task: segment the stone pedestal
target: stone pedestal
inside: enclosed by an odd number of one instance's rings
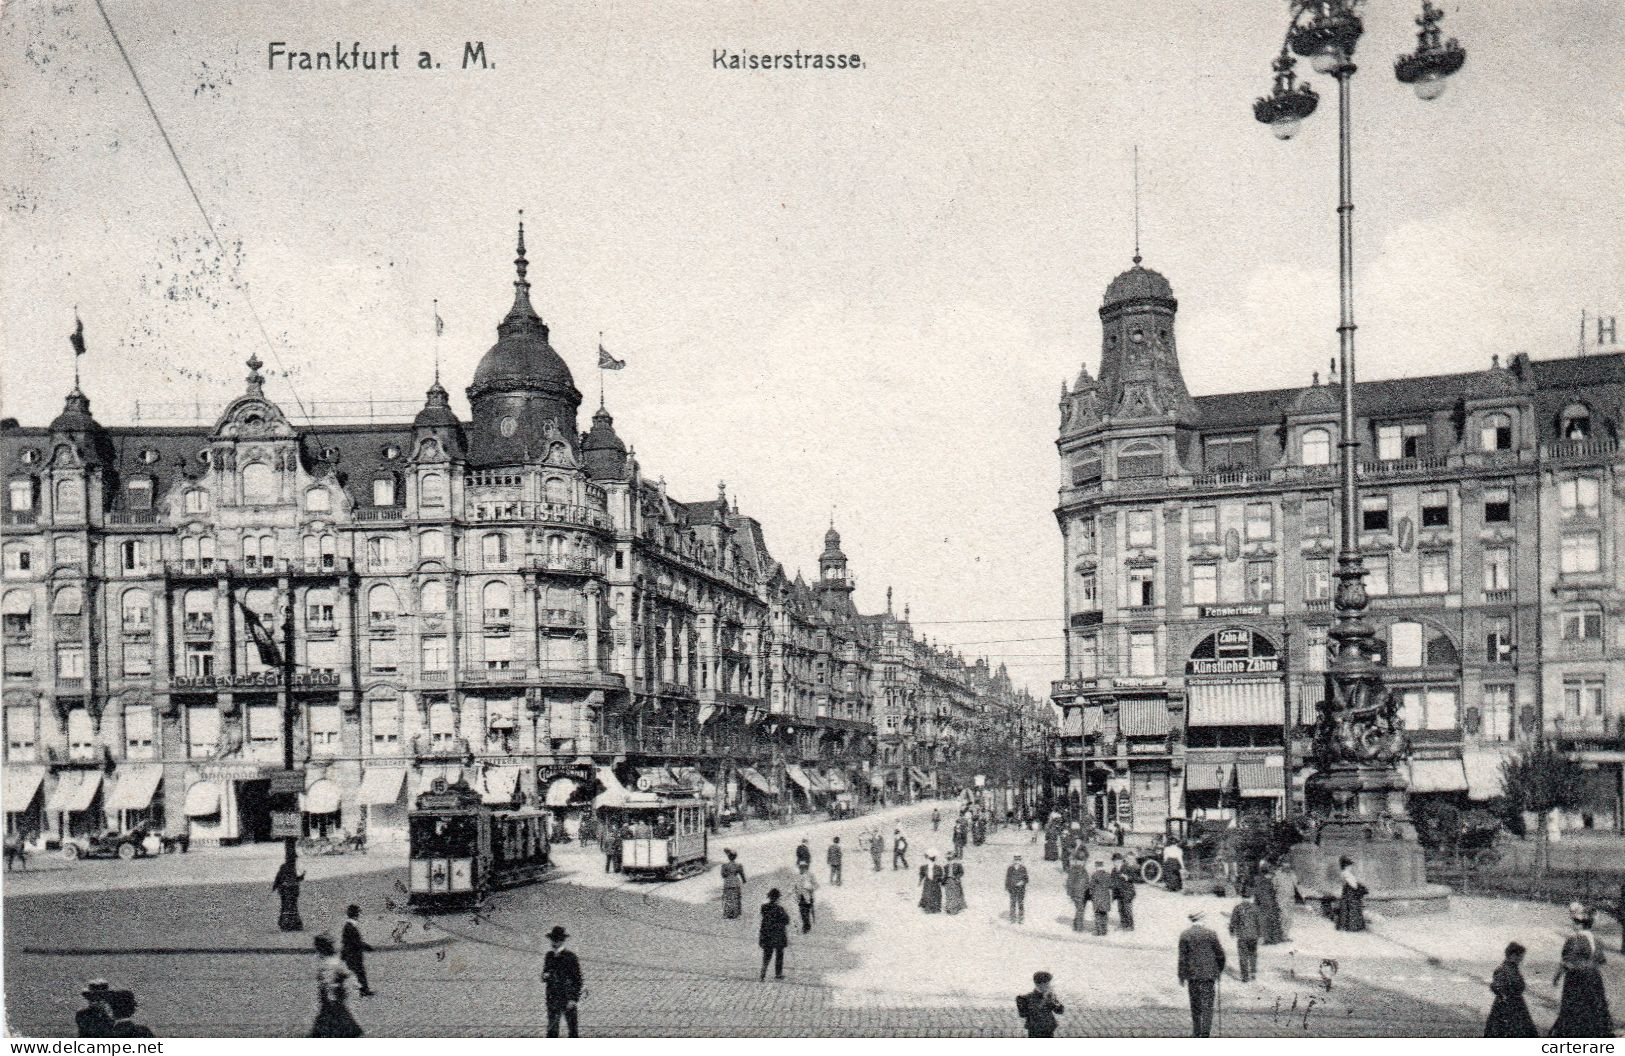
[[[1425,857],[1406,809],[1405,781],[1393,768],[1377,765],[1337,767],[1312,776],[1306,790],[1311,815],[1319,821],[1315,842],[1295,845],[1291,857],[1305,899],[1339,897],[1342,888],[1340,859],[1345,856],[1355,861],[1356,869],[1367,888],[1366,906],[1380,913],[1395,914],[1442,911],[1447,908],[1450,888],[1426,881]]]

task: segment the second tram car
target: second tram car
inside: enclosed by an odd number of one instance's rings
[[[481,903],[490,891],[536,881],[551,867],[548,815],[520,802],[498,807],[485,802],[480,793],[461,783],[449,786],[438,779],[430,791],[422,793],[409,817],[409,905],[422,909],[448,909]]]
[[[628,792],[621,803],[601,810],[604,824],[619,834],[621,845],[621,867],[624,874],[660,879],[677,879],[703,872],[708,862],[708,833],[706,825],[706,801],[693,795],[658,792]]]

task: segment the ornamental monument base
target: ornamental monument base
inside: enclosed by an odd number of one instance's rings
[[[1436,912],[1447,910],[1450,888],[1426,881],[1425,857],[1406,809],[1406,783],[1396,770],[1386,766],[1347,765],[1313,775],[1306,789],[1310,816],[1317,822],[1313,840],[1293,846],[1291,855],[1300,890],[1305,900],[1320,901],[1339,898],[1342,890],[1340,858],[1353,859],[1356,871],[1367,888],[1365,907],[1380,914],[1400,915],[1409,913]]]

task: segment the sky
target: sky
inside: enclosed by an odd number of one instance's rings
[[[1061,673],[1061,548],[1056,522],[1058,388],[1085,363],[1098,370],[1100,295],[1135,252],[1133,149],[1139,146],[1141,252],[1175,287],[1181,364],[1195,394],[1306,383],[1336,353],[1336,86],[1311,74],[1324,102],[1296,139],[1280,144],[1251,117],[1285,28],[1285,3],[980,0],[657,0],[636,4],[103,2],[210,222],[206,225],[93,0],[12,0],[0,15],[0,413],[44,425],[71,386],[73,314],[84,320],[83,386],[104,424],[130,423],[141,403],[192,401],[211,411],[241,391],[249,355],[265,359],[284,409],[366,398],[420,403],[437,359],[456,406],[512,297],[515,218],[524,209],[534,301],[592,410],[598,338],[629,366],[604,380],[619,433],[676,498],[708,499],[724,480],[788,570],[812,572],[833,510],[866,611],[908,604],[920,634],[994,660],[1039,692]],[[1424,104],[1391,77],[1392,58],[1413,46],[1415,6],[1406,0],[1369,0],[1353,89],[1358,335],[1362,379],[1478,368],[1521,351],[1540,359],[1575,354],[1581,314],[1625,310],[1622,203],[1625,6],[1610,0],[1447,2],[1445,28],[1469,53],[1442,100]],[[271,41],[295,50],[399,47],[401,71],[269,71]],[[773,53],[796,50],[860,55],[860,70],[715,70],[713,50]],[[464,41],[484,41],[490,68],[460,69]],[[441,68],[411,69],[424,49]]]

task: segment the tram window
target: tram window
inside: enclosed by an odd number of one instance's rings
[[[411,849],[414,857],[443,857],[466,856],[472,853],[476,841],[477,825],[474,818],[457,816],[445,817],[426,816],[411,818],[410,825]]]

